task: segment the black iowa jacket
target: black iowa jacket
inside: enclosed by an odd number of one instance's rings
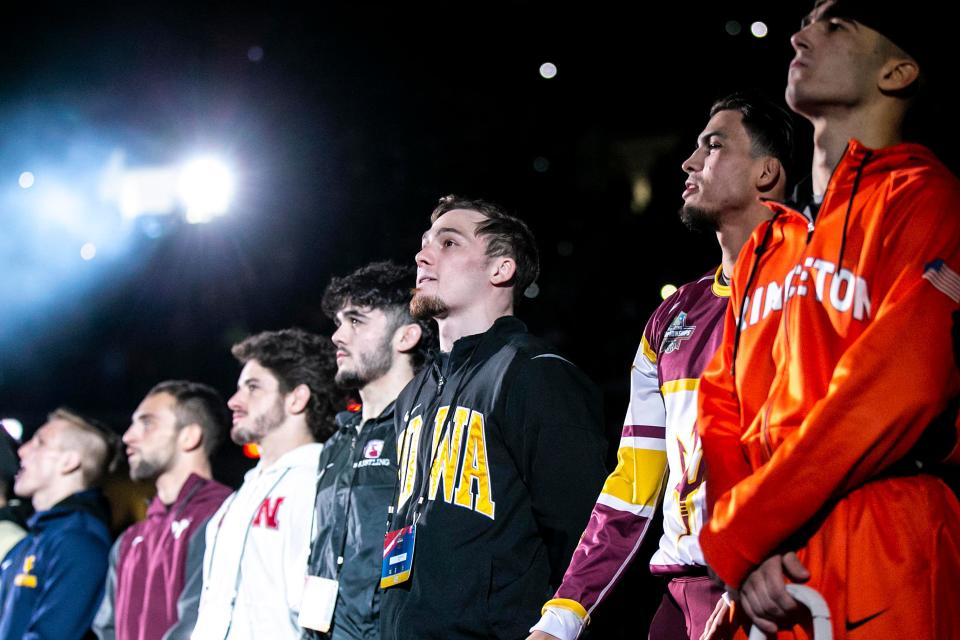
[[[540,608],[559,583],[606,476],[601,401],[598,390],[573,364],[554,354],[546,344],[528,334],[523,323],[512,317],[501,317],[486,333],[457,340],[446,362],[429,365],[402,391],[396,405],[400,466],[399,509],[390,526],[393,530],[413,523],[420,495],[425,496],[417,529],[411,580],[385,590],[381,613],[383,639],[449,640],[473,638],[523,639],[540,614]],[[433,472],[425,482],[432,459]]]
[[[316,504],[316,534],[309,559],[309,574],[339,580],[339,592],[333,620],[332,637],[337,639],[372,640],[379,638],[380,571],[387,512],[397,478],[396,434],[394,426],[394,405],[390,404],[377,418],[361,423],[361,413],[342,412],[336,417],[339,429],[326,443],[320,457]],[[322,638],[323,634],[305,629],[304,638]],[[343,563],[338,575],[338,555],[343,555]]]

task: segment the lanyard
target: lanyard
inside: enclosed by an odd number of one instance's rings
[[[422,475],[411,524],[415,527],[428,508],[425,498],[429,491],[430,477],[434,463],[445,438],[450,420],[455,420],[457,405],[461,392],[468,381],[474,379],[468,370],[477,351],[488,334],[484,334],[470,352],[463,367],[464,374],[458,381],[451,399],[447,415],[442,427],[435,447]],[[391,530],[392,517],[395,512],[394,505],[397,501],[400,487],[397,483],[388,513],[387,530]],[[414,408],[426,381],[426,376],[418,389],[412,404]],[[406,446],[413,438],[405,436],[403,449],[399,462],[403,463]],[[438,410],[442,400],[442,391],[437,397],[435,406]],[[417,468],[412,471],[417,475]],[[399,512],[399,504],[395,510]],[[441,373],[440,379],[445,380]],[[423,430],[427,428],[424,422]],[[427,411],[423,415],[430,415]]]
[[[228,638],[233,622],[233,616],[242,576],[242,562],[245,554],[247,542],[253,521],[253,513],[247,522],[242,541],[240,556],[237,565],[230,604],[230,614],[224,638]],[[211,547],[210,561],[207,570],[208,584],[206,588],[213,584],[212,573],[217,545],[223,524],[240,491],[234,493],[226,507],[217,527]],[[264,495],[265,498],[269,496],[289,472],[291,467],[287,467]],[[262,504],[262,500],[257,503],[257,509]]]

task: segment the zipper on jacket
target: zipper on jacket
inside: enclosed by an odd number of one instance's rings
[[[433,369],[436,375],[437,379],[437,395],[441,392],[445,383],[445,378],[441,369],[439,365],[434,361],[433,365]]]
[[[761,424],[761,443],[764,454],[768,462],[772,456],[773,452],[769,437],[769,417],[771,409],[770,403],[768,402],[765,407]]]
[[[854,180],[848,201],[843,224],[840,251],[837,261],[836,272],[839,273],[842,267],[842,261],[846,240],[847,228],[850,214],[864,168],[872,156],[872,152],[867,151],[864,157],[857,166]],[[785,286],[783,291],[784,299],[781,312],[781,328],[783,332],[785,346],[784,349],[787,361],[784,366],[784,372],[789,366],[790,355],[792,347],[790,343],[790,327],[788,313],[790,302],[795,296],[787,298],[789,287]],[[769,418],[771,407],[768,401],[766,405],[761,423],[761,444],[767,460],[771,459],[773,452],[769,434]],[[838,169],[845,160],[851,146],[847,144],[840,159],[834,168],[828,181],[820,207],[825,203]],[[808,230],[805,246],[800,258],[799,265],[805,264],[807,257],[807,252],[814,232],[815,220],[804,215],[808,222]],[[778,376],[774,383],[780,380]]]

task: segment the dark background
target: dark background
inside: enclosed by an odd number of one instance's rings
[[[500,3],[319,3],[309,7],[270,3],[238,7],[235,3],[71,6],[16,5],[0,55],[0,123],[2,190],[16,189],[16,176],[40,155],[47,164],[68,163],[84,144],[123,147],[129,165],[167,163],[193,147],[223,150],[237,166],[239,190],[230,215],[203,226],[164,220],[160,237],[131,233],[124,254],[100,260],[95,274],[74,287],[72,270],[38,286],[50,289],[52,303],[29,309],[18,295],[6,300],[0,347],[0,413],[23,420],[29,432],[52,407],[63,403],[108,419],[120,430],[145,391],[161,378],[184,377],[207,381],[229,395],[238,371],[228,346],[251,332],[297,325],[323,333],[332,330],[318,303],[328,279],[381,257],[411,262],[438,196],[451,193],[496,200],[530,222],[543,252],[539,295],[518,311],[535,332],[548,336],[607,391],[611,425],[618,423],[625,407],[628,369],[646,318],[659,302],[662,284],[688,282],[717,264],[720,255],[713,237],[689,234],[676,219],[684,177],[679,167],[706,121],[711,100],[737,88],[761,87],[780,97],[791,52],[787,41],[808,3],[591,3],[574,7],[523,1]],[[10,244],[36,212],[7,200],[0,209]],[[642,175],[650,186],[650,201],[643,209],[634,204],[634,184]],[[22,253],[3,253],[8,272],[22,273]],[[765,20],[771,33],[761,40],[748,34],[752,20]],[[537,69],[546,60],[558,65],[557,77],[543,80]],[[52,225],[40,237],[41,245],[54,247],[58,228]],[[739,20],[743,31],[734,37],[724,29],[728,20]],[[264,51],[259,63],[247,57],[255,45]]]
[[[327,334],[333,329],[318,305],[328,278],[382,257],[411,262],[438,196],[451,193],[496,200],[529,221],[543,252],[540,294],[519,308],[519,316],[577,362],[604,389],[611,442],[615,442],[627,400],[629,367],[647,317],[660,301],[660,286],[695,279],[720,261],[715,239],[686,232],[676,216],[684,179],[680,166],[706,121],[711,101],[733,90],[758,87],[780,98],[792,52],[788,40],[812,2],[600,2],[574,3],[519,1],[494,3],[190,3],[57,5],[10,3],[0,47],[0,284],[0,412],[34,430],[53,407],[67,405],[106,420],[121,432],[144,393],[160,379],[188,378],[211,383],[228,398],[239,372],[228,347],[251,332],[295,325]],[[124,230],[122,245],[87,264],[80,261],[66,227],[109,223],[111,213],[88,211],[74,220],[67,210],[45,227],[34,224],[52,213],[17,191],[17,175],[35,165],[57,170],[89,190],[93,173],[75,167],[102,162],[111,148],[123,148],[130,166],[173,162],[192,149],[216,149],[232,159],[240,187],[230,215],[203,226],[166,218]],[[228,445],[217,459],[217,475],[235,484],[248,464]],[[622,594],[617,605],[639,620],[646,603],[627,603]],[[752,21],[764,20],[770,35],[755,39],[748,30]],[[542,79],[537,69],[548,60],[559,67],[555,79]],[[808,157],[809,128],[802,124],[800,159]],[[648,203],[635,198],[637,181],[650,186]],[[596,638],[624,634],[599,624]],[[742,26],[738,36],[727,32],[731,19]],[[261,47],[262,59],[251,61],[250,48]]]

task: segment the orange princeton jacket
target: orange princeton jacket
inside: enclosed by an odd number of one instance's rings
[[[741,253],[734,274],[723,344],[701,380],[699,418],[707,468],[711,517],[700,539],[708,563],[729,586],[738,587],[750,571],[773,554],[807,545],[822,532],[838,504],[868,482],[894,474],[890,467],[905,457],[932,418],[960,391],[960,378],[950,350],[952,316],[960,300],[960,182],[924,146],[905,144],[873,151],[852,140],[832,177],[814,225],[804,215],[772,202],[775,219],[759,227]],[[863,527],[883,529],[876,533],[882,565],[885,540],[894,547],[917,543],[902,537],[895,507],[878,514],[874,505],[858,512],[831,544],[855,545]],[[855,569],[848,564],[837,579],[848,587],[838,588],[825,577],[832,561],[829,549],[807,563],[814,574],[811,583],[830,593],[831,589],[848,590]],[[921,507],[911,517],[960,520],[960,509],[952,495],[938,496],[951,514],[925,513]],[[884,499],[919,501],[908,491]],[[950,490],[935,480],[929,489],[935,493]],[[847,608],[847,595],[830,604]],[[959,545],[947,550],[956,564]]]

